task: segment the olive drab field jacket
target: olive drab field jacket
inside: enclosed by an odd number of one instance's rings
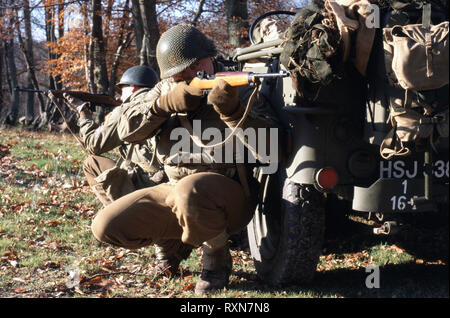
[[[140,104],[150,89],[148,88],[141,88],[124,101],[121,106],[115,108],[106,118],[102,124],[96,124],[90,116],[78,119],[78,124],[80,128],[80,136],[88,152],[93,155],[100,155],[108,152],[118,147],[119,152],[123,161],[127,161],[137,165],[145,172],[151,172],[155,170],[155,167],[151,166],[152,156],[152,147],[150,139],[134,144],[126,142],[119,138],[118,127],[119,119],[127,109],[133,108]]]
[[[236,126],[241,118],[250,96],[253,92],[253,88],[247,87],[240,88],[239,94],[241,106],[241,111],[236,118],[226,118],[222,120],[212,106],[206,103],[187,115],[173,114],[168,118],[157,115],[151,110],[158,97],[167,93],[177,85],[171,78],[160,81],[150,92],[145,94],[140,104],[135,107],[125,108],[117,127],[117,134],[122,141],[133,143],[141,143],[155,136],[156,154],[159,162],[163,165],[170,182],[175,182],[185,176],[197,172],[215,172],[232,177],[236,170],[235,165],[224,158],[226,151],[221,152],[222,158],[214,157],[220,149],[224,150],[222,142],[228,130],[228,134]],[[257,143],[264,143],[266,154],[269,150],[269,129],[259,136],[259,128],[274,128],[279,126],[266,100],[259,92],[255,92],[251,110],[240,128],[245,132],[247,128],[253,128],[256,134]],[[208,128],[220,130],[223,134],[222,140],[214,140],[210,143],[221,145],[213,148],[204,148],[193,142],[189,148],[179,147],[180,138],[187,138],[183,132],[192,129],[190,135],[202,136],[203,144],[210,142],[211,136],[207,137]],[[263,162],[257,152],[261,147],[249,142],[247,149],[256,155],[254,156]],[[240,135],[236,135],[240,139]]]

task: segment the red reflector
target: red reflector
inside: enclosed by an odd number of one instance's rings
[[[336,171],[332,168],[322,168],[317,172],[316,177],[316,181],[318,185],[322,188],[326,189],[330,189],[334,187],[338,182],[338,175]]]

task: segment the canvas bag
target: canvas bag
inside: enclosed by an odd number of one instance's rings
[[[391,85],[405,89],[404,98],[390,97],[389,106],[392,129],[387,135],[380,146],[380,154],[385,159],[389,159],[395,156],[405,156],[411,153],[410,146],[412,142],[416,142],[421,139],[429,138],[433,148],[433,138],[436,134],[440,137],[448,137],[449,124],[448,105],[440,106],[436,108],[433,102],[417,103],[417,97],[420,92],[435,90],[448,85],[448,32],[449,26],[448,21],[431,26],[431,5],[423,5],[422,24],[399,25],[383,29],[383,43],[385,54],[385,62],[387,75]]]
[[[449,74],[448,70],[449,64],[449,22],[445,21],[437,25],[430,25],[430,19],[427,14],[427,10],[431,10],[431,7],[424,6],[424,11],[423,24],[415,24],[402,26],[398,25],[383,30],[384,46],[386,58],[386,64],[388,75],[396,81],[403,89],[419,91],[431,90],[440,88],[449,84]]]
[[[421,139],[430,138],[431,145],[433,145],[433,136],[435,128],[438,136],[444,138],[448,138],[449,134],[449,109],[444,110],[433,115],[423,115],[413,108],[401,107],[402,101],[391,98],[390,105],[390,117],[392,128],[383,141],[380,146],[380,155],[387,160],[395,156],[405,156],[410,154],[411,150],[408,145],[409,142],[415,142]]]

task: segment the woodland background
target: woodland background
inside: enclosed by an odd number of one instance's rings
[[[50,128],[61,121],[61,116],[46,95],[15,91],[15,87],[38,89],[66,89],[87,91],[93,93],[114,95],[114,86],[126,69],[135,65],[148,65],[158,70],[155,55],[155,48],[161,34],[170,27],[179,23],[189,23],[197,27],[215,41],[220,55],[226,57],[234,48],[248,45],[248,28],[252,21],[265,12],[273,10],[293,10],[305,4],[308,0],[119,0],[23,0],[19,1],[7,0],[0,0],[0,125],[15,125],[20,124],[34,128]]]

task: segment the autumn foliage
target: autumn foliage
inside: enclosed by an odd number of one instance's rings
[[[59,119],[54,113],[52,104],[40,97],[39,108],[36,104],[37,98],[27,94],[26,101],[29,105],[24,107],[25,95],[14,92],[14,86],[42,89],[62,88],[84,90],[95,93],[114,94],[114,86],[124,71],[133,65],[142,64],[150,65],[158,71],[155,55],[156,45],[160,35],[171,26],[180,23],[189,23],[194,25],[214,40],[220,54],[225,57],[236,47],[248,45],[248,27],[259,15],[272,10],[294,10],[308,0],[248,0],[240,1],[218,0],[98,0],[80,1],[58,0],[0,0],[0,33],[2,40],[0,44],[0,124],[2,116],[10,116],[13,124],[22,113],[31,120],[39,115],[42,121]]]

